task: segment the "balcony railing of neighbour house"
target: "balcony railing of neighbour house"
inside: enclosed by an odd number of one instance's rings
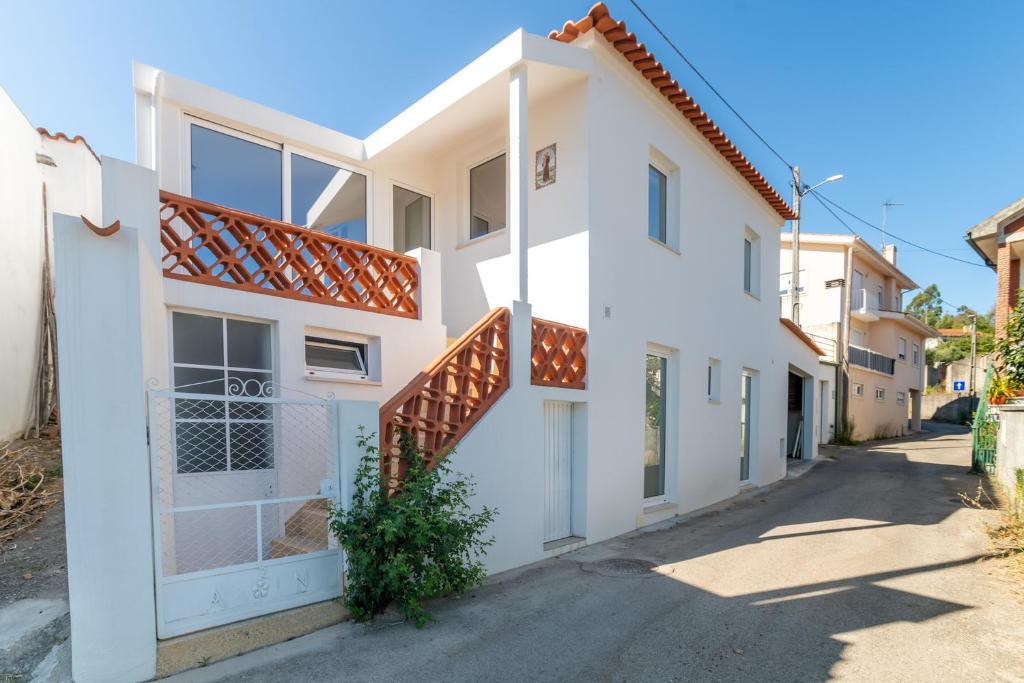
[[[852,292],[852,310],[878,311],[879,307],[877,297],[874,296],[865,289],[857,289]]]
[[[870,350],[850,345],[849,350],[848,357],[851,364],[870,369],[884,374],[893,375],[895,370],[895,359],[886,356]]]
[[[167,192],[160,191],[160,217],[164,275],[169,278],[415,319],[419,317],[419,267],[415,258],[309,229]]]

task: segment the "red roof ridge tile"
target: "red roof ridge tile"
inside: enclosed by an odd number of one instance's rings
[[[52,135],[45,127],[38,127],[37,131],[40,135],[53,140],[59,140],[68,142],[74,144],[80,142],[82,142],[97,161],[99,162],[100,158],[91,147],[84,137],[80,135],[77,135],[72,138],[63,132],[59,131]]]
[[[796,216],[794,211],[698,105],[693,100],[656,58],[637,38],[635,34],[628,31],[624,21],[612,19],[605,3],[597,2],[585,16],[577,21],[567,21],[560,31],[551,31],[548,38],[567,43],[571,42],[581,35],[594,28],[639,71],[719,152],[749,183],[784,220],[793,220]]]
[[[779,318],[780,323],[788,329],[806,345],[814,351],[820,356],[825,356],[826,354],[821,348],[798,324],[787,318]]]

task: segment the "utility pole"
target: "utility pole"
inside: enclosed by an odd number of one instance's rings
[[[971,359],[969,383],[969,394],[971,402],[971,409],[974,410],[975,385],[976,363],[977,337],[977,315],[972,313],[971,346]]]
[[[793,178],[793,210],[796,217],[792,221],[792,235],[791,252],[792,258],[790,291],[791,295],[791,320],[799,326],[800,320],[799,296],[800,288],[800,203],[802,194],[801,190],[799,166],[794,166],[792,170]]]

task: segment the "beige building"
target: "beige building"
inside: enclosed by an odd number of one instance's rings
[[[902,294],[918,286],[895,265],[896,251],[894,246],[885,247],[883,255],[858,237],[851,235],[803,233],[801,239],[798,308],[800,326],[831,355],[821,360],[835,363],[837,392],[835,398],[836,425],[852,425],[852,437],[859,440],[901,435],[920,428],[921,395],[925,385],[925,340],[938,335],[934,329],[902,312]],[[791,233],[782,234],[780,280],[781,311],[783,316],[793,318]]]

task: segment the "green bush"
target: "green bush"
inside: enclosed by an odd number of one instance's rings
[[[401,438],[401,452],[408,466],[399,490],[389,495],[381,475],[379,450],[369,443],[369,437],[361,430],[358,444],[364,452],[357,471],[353,496],[349,510],[336,507],[330,510],[330,527],[346,554],[347,565],[345,603],[353,619],[360,622],[369,621],[393,603],[406,619],[421,627],[434,618],[423,608],[423,601],[432,597],[462,593],[480,584],[486,575],[481,558],[493,541],[482,536],[497,514],[493,508],[485,507],[478,513],[471,513],[468,501],[475,488],[469,478],[452,470],[447,457],[441,459],[429,470],[421,451],[403,431]]]

